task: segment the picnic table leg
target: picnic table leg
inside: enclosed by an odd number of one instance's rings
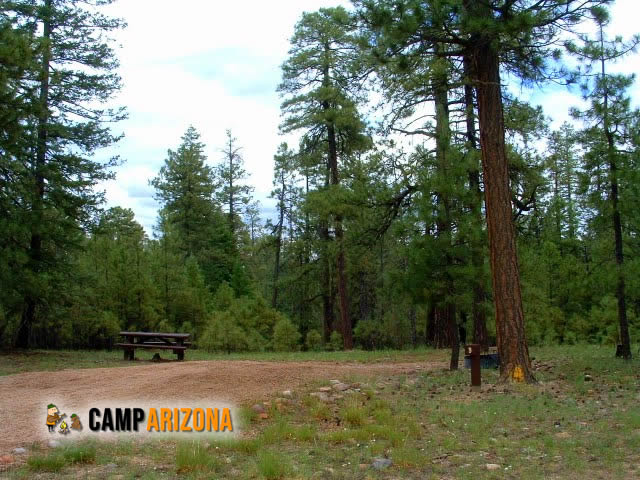
[[[182,349],[176,351],[178,361],[183,361],[184,359],[184,350]],[[178,346],[182,347],[183,345],[183,339],[179,338],[176,342]]]

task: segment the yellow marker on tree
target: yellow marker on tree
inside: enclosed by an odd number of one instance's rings
[[[514,369],[512,375],[512,379],[516,382],[523,382],[524,380],[524,372],[521,366],[517,365]]]

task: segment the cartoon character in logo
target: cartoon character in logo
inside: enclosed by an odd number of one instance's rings
[[[82,430],[82,425],[79,418],[77,414],[76,415],[75,413],[71,415],[72,424],[71,422],[71,428],[78,431]]]
[[[53,404],[49,404],[47,407],[47,415],[46,424],[50,433],[55,431],[55,427],[58,422],[66,414],[60,415],[57,407]]]

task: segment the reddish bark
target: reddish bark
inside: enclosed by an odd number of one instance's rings
[[[492,38],[487,34],[474,33],[470,42],[470,55],[473,81],[477,91],[478,112],[482,158],[486,212],[496,319],[497,345],[501,362],[500,371],[503,382],[509,380],[535,382],[532,370],[525,333],[517,253],[515,228],[513,224],[508,165],[505,147],[502,95],[499,68],[499,57],[493,46]],[[488,16],[486,8],[476,6],[469,14]]]

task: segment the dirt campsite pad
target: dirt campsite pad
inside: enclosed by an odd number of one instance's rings
[[[325,362],[267,362],[245,361],[189,361],[116,368],[71,369],[54,372],[31,372],[0,377],[0,454],[7,453],[17,447],[26,447],[35,442],[42,442],[49,438],[59,439],[62,435],[48,433],[45,424],[46,404],[60,402],[61,413],[73,414],[66,407],[72,405],[91,405],[108,399],[122,405],[153,401],[213,401],[240,405],[267,398],[284,390],[297,388],[312,381],[326,380],[354,375],[400,375],[444,367],[438,363],[387,363],[365,364]]]

